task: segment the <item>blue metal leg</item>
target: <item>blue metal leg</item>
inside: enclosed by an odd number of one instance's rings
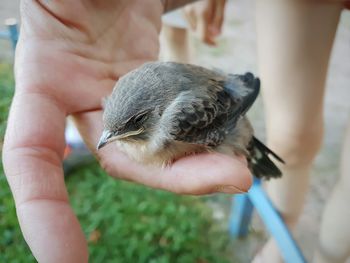
[[[267,196],[263,190],[261,186],[260,180],[255,180],[253,185],[248,193],[250,199],[263,221],[265,225],[271,234],[275,239],[280,251],[283,258],[287,263],[307,263],[303,255],[285,224],[283,220],[279,214],[275,209]]]
[[[5,21],[5,25],[6,25],[8,30],[6,31],[0,31],[0,39],[8,39],[11,41],[14,51],[17,44],[19,33],[16,19],[12,18],[10,18]]]
[[[232,203],[231,214],[229,224],[229,230],[231,235],[236,238],[239,237],[243,237],[247,235],[248,231],[248,227],[250,223],[253,210],[253,206],[247,194],[237,194],[233,198]]]
[[[8,28],[9,37],[12,43],[13,49],[16,47],[19,35],[17,24],[17,23],[16,19],[12,18],[10,18],[6,20],[5,23]]]

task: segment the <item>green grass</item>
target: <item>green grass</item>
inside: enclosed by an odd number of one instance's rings
[[[211,216],[211,211],[205,204],[201,198],[178,196],[163,191],[155,190],[110,178],[94,164],[80,169],[79,173],[68,177],[68,188],[71,195],[71,202],[83,226],[86,235],[90,240],[89,244],[91,255],[95,262],[224,262],[222,253],[228,240],[223,230],[217,230]]]
[[[0,62],[0,142],[2,142],[4,136],[6,124],[6,121],[11,100],[14,90],[14,80],[12,72],[12,65],[6,64],[1,64]]]
[[[156,263],[179,262],[203,263],[208,262],[229,262],[227,250],[229,241],[225,222],[214,221],[212,217],[212,211],[205,200],[214,198],[207,197],[203,198],[196,197],[180,196],[134,184],[113,179],[107,176],[99,167],[97,163],[92,163],[71,172],[66,180],[72,206],[80,221],[88,241],[90,254],[90,262],[147,262]],[[1,166],[0,171],[0,262],[22,263],[35,262],[23,238],[18,225],[13,199]],[[13,83],[12,66],[0,64],[0,142],[3,138],[9,107],[13,93]],[[228,200],[223,196],[215,196],[216,199]]]

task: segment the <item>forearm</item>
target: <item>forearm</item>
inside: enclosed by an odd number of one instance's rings
[[[197,1],[199,0],[161,0],[162,3],[164,7],[164,13],[166,13],[176,9],[184,6],[193,2]]]

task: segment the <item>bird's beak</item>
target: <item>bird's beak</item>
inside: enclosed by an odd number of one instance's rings
[[[97,150],[101,149],[103,147],[108,144],[111,140],[109,140],[113,137],[113,133],[107,130],[104,130],[101,137],[100,138],[100,139],[97,146]]]
[[[103,147],[109,143],[113,141],[119,140],[127,138],[131,136],[137,135],[143,132],[144,130],[144,128],[143,127],[138,130],[134,131],[130,131],[122,134],[117,135],[112,132],[108,131],[109,130],[104,130],[97,146],[97,150],[101,149]]]

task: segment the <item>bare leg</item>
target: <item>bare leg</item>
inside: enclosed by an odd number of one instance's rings
[[[336,263],[345,262],[346,258],[350,256],[350,230],[349,226],[350,218],[350,211],[349,207],[350,195],[350,162],[349,164],[350,156],[350,120],[349,122],[345,142],[343,146],[343,149],[341,165],[341,176],[335,187],[329,200],[326,205],[321,226],[319,246],[315,254],[314,261],[316,263]]]
[[[173,27],[165,24],[163,24],[161,35],[161,54],[162,60],[168,61],[172,61],[186,63],[191,63],[191,49],[189,41],[188,33],[186,29],[182,28]]]
[[[259,63],[266,116],[268,142],[269,146],[285,159],[287,164],[282,168],[284,178],[268,182],[268,191],[272,200],[285,219],[290,228],[294,227],[302,210],[305,197],[308,187],[309,173],[313,160],[319,149],[323,134],[323,100],[325,83],[329,58],[339,18],[341,7],[340,3],[332,4],[322,4],[318,1],[296,1],[258,0],[257,5],[257,12],[256,17],[257,23]],[[255,262],[282,262],[277,249],[272,239],[255,260]]]

